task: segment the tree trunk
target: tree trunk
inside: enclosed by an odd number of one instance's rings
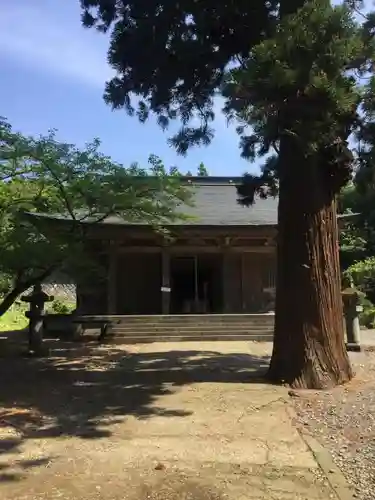
[[[8,310],[14,303],[20,295],[26,291],[29,287],[27,284],[24,286],[17,286],[10,291],[4,298],[0,304],[0,317],[5,314]]]
[[[330,191],[325,166],[307,162],[303,154],[299,154],[295,144],[289,139],[284,138],[280,143],[279,169],[278,248],[277,253],[278,265],[274,347],[268,376],[272,381],[286,383],[295,388],[323,389],[347,382],[353,377],[344,342],[343,309],[341,296],[337,217],[335,195]]]

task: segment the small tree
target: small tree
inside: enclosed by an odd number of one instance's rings
[[[176,212],[177,205],[189,201],[190,194],[180,183],[181,176],[177,171],[167,172],[159,158],[151,155],[149,169],[144,169],[135,164],[128,168],[124,168],[99,152],[100,141],[96,140],[81,150],[69,144],[57,142],[54,133],[37,138],[27,137],[14,131],[3,119],[0,123],[0,220],[0,275],[4,277],[2,286],[4,294],[0,307],[1,316],[25,290],[44,279],[54,271],[62,267],[78,273],[91,266],[84,251],[85,231],[84,221],[98,222],[110,215],[116,215],[129,222],[144,222],[157,229],[182,216]],[[27,216],[31,211],[71,218],[69,229],[63,231],[43,223],[43,218],[34,218]]]
[[[201,162],[198,167],[197,175],[200,177],[207,177],[209,175],[208,171],[203,162]]]

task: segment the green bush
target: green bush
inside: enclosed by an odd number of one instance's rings
[[[374,328],[375,326],[375,307],[374,305],[370,303],[372,305],[367,307],[363,306],[363,312],[360,313],[359,318],[360,325],[365,327],[368,328]]]
[[[359,319],[361,326],[368,328],[375,328],[375,304],[374,306],[375,298],[375,257],[371,257],[357,262],[348,268],[343,274],[343,278],[349,281],[352,281],[356,289],[362,293],[360,297],[360,303],[364,310],[359,314]]]
[[[360,298],[360,304],[363,308],[363,310],[359,315],[359,319],[360,325],[366,328],[374,328],[375,326],[375,305],[367,298],[363,295],[361,295]]]
[[[51,308],[52,312],[56,314],[68,314],[70,313],[72,308],[69,306],[71,305],[59,299],[55,299],[52,303]]]
[[[371,303],[375,303],[375,257],[371,257],[364,260],[358,262],[349,267],[344,273],[344,278],[352,280],[356,288],[360,291],[364,293]]]

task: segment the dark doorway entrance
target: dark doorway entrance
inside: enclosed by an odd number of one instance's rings
[[[222,294],[222,268],[220,255],[215,254],[213,255],[200,255],[196,256],[172,257],[171,262],[171,314],[192,314],[217,313],[221,312]]]

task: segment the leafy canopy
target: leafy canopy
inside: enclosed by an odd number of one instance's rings
[[[106,84],[104,98],[114,109],[123,108],[131,115],[136,115],[144,122],[152,113],[156,114],[159,124],[165,129],[172,120],[179,119],[182,123],[181,131],[170,141],[182,153],[186,153],[188,146],[208,145],[213,135],[210,125],[214,118],[213,106],[215,97],[230,63],[247,58],[252,47],[272,32],[276,19],[278,2],[260,0],[228,2],[185,0],[179,2],[151,1],[81,0],[83,24],[87,27],[95,27],[101,31],[109,31],[111,35],[107,60],[118,74]],[[296,4],[302,4],[301,0],[294,0]],[[195,124],[191,121],[194,116]]]
[[[179,119],[183,126],[169,142],[183,155],[189,147],[209,143],[214,134],[210,124],[214,118],[214,97],[221,93],[226,99],[224,113],[236,121],[243,156],[250,159],[271,154],[266,160],[261,178],[246,177],[240,197],[244,203],[251,203],[253,186],[264,196],[277,193],[277,157],[271,156],[274,149],[278,156],[281,137],[291,136],[307,157],[319,151],[321,161],[325,161],[327,181],[336,193],[350,178],[353,159],[345,140],[359,125],[357,111],[363,97],[363,87],[358,83],[356,71],[362,75],[371,68],[374,49],[372,31],[375,22],[372,15],[361,25],[352,15],[360,3],[352,0],[333,8],[328,0],[305,1],[301,0],[220,2],[187,0],[179,2],[117,2],[113,0],[81,0],[84,26],[110,32],[109,62],[118,74],[105,87],[105,101],[115,108],[125,108],[128,113],[144,121],[154,112],[165,129],[171,120]],[[145,52],[142,48],[146,42],[149,49]]]
[[[318,0],[307,4],[295,14],[284,18],[277,27],[275,36],[260,43],[254,48],[245,64],[228,72],[223,87],[223,93],[226,98],[225,110],[229,118],[238,122],[237,131],[241,137],[242,156],[251,160],[274,153],[279,154],[282,139],[293,145],[294,152],[307,163],[314,162],[317,168],[323,167],[326,187],[335,194],[350,180],[353,158],[346,142],[349,136],[359,125],[358,109],[363,91],[351,71],[355,67],[363,73],[369,66],[370,58],[374,53],[374,45],[368,44],[365,29],[354,20],[351,10],[345,5],[333,7],[325,1]],[[243,204],[253,203],[254,189],[264,196],[277,193],[280,164],[274,156],[268,156],[260,177],[245,176],[244,185],[239,191]],[[295,174],[304,166],[290,164],[287,169]]]
[[[85,237],[85,221],[97,222],[110,215],[116,215],[130,223],[143,221],[157,229],[181,217],[176,211],[178,205],[189,200],[190,195],[181,184],[181,175],[174,169],[172,173],[166,171],[160,159],[154,156],[150,157],[150,166],[147,170],[135,164],[128,168],[124,168],[99,152],[100,142],[96,140],[81,150],[72,145],[58,142],[54,132],[37,138],[27,137],[13,130],[7,121],[1,120],[0,125],[0,225],[0,274],[7,285],[21,292],[59,267],[77,271],[91,264],[82,256]],[[67,230],[57,230],[54,224],[45,225],[26,215],[33,212],[65,216],[72,221]]]

